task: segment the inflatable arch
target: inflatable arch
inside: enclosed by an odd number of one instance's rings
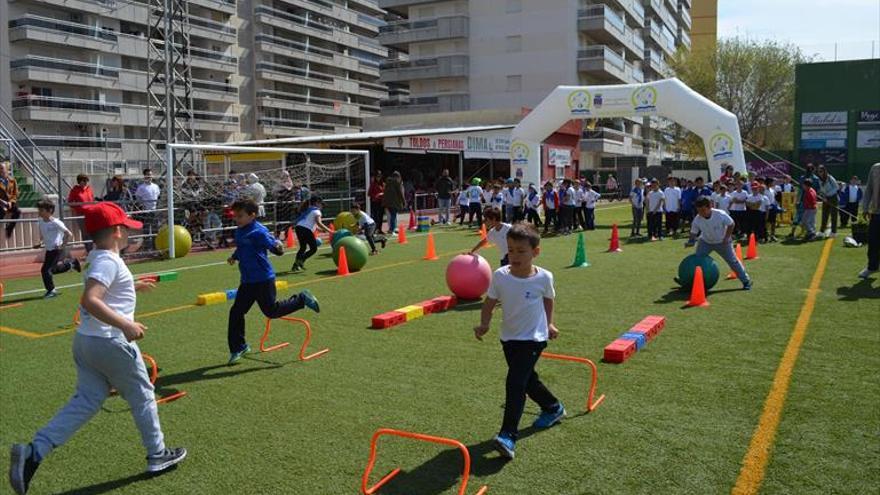
[[[732,165],[735,171],[747,173],[738,124],[736,116],[688,87],[676,78],[672,78],[641,84],[594,86],[559,86],[512,130],[510,150],[511,170],[526,183],[540,184],[542,178],[540,143],[569,120],[637,116],[658,116],[673,120],[701,137],[705,146],[710,178],[717,179],[727,165]]]

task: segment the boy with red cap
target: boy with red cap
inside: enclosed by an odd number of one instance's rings
[[[46,426],[37,432],[30,444],[14,444],[11,449],[9,479],[13,489],[19,495],[26,494],[30,482],[41,461],[53,450],[63,444],[97,413],[113,387],[128,402],[147,454],[147,473],[158,473],[169,469],[184,459],[187,453],[183,448],[166,449],[159,421],[154,391],[136,341],[142,338],[147,327],[134,320],[137,290],[149,290],[155,286],[150,282],[136,282],[119,254],[128,244],[129,229],[141,229],[143,223],[130,219],[117,204],[104,202],[85,208],[85,228],[92,237],[96,248],[88,255],[83,294],[80,303],[81,320],[73,340],[73,352],[77,370],[77,383],[74,395]]]

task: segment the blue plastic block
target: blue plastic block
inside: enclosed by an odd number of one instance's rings
[[[629,340],[635,341],[636,345],[636,349],[637,351],[644,347],[646,343],[646,337],[644,334],[627,332],[623,334],[619,337],[620,339]]]
[[[225,291],[227,299],[228,300],[233,300],[236,298],[237,294],[237,289],[231,289]]]

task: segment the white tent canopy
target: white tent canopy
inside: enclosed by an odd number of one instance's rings
[[[540,143],[569,120],[639,116],[656,116],[670,119],[700,136],[704,142],[709,169],[710,178],[718,178],[726,165],[732,165],[735,171],[747,173],[737,119],[735,115],[694,91],[677,79],[673,78],[641,84],[594,86],[559,86],[513,129],[510,148],[511,166],[515,176],[536,184],[541,182],[541,164]]]

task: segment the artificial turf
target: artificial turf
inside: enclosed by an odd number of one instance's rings
[[[541,360],[538,367],[544,382],[565,402],[570,417],[559,426],[537,433],[529,427],[538,409],[528,404],[515,461],[502,462],[489,443],[501,421],[506,367],[497,341],[499,313],[485,342],[475,341],[471,328],[479,321],[479,304],[467,304],[387,330],[369,330],[370,316],[448,293],[443,276],[447,259],[470,248],[478,237],[457,228],[435,229],[439,261],[421,261],[426,238],[413,235],[404,247],[392,242],[358,274],[338,279],[325,249],[309,262],[307,273],[279,275],[293,286],[286,294],[307,287],[321,300],[322,313],[294,313],[309,320],[314,331],[310,351],[330,347],[330,353],[310,362],[295,361],[303,329],[279,321],[273,325],[272,339],[292,341],[292,346],[272,353],[251,355],[236,366],[227,367],[226,330],[228,304],[180,309],[142,318],[149,329],[140,347],[159,361],[158,395],[184,389],[189,396],[159,408],[168,445],[188,447],[189,457],[176,471],[152,479],[143,476],[144,454],[124,400],[114,396],[87,426],[44,462],[33,482],[32,493],[317,494],[358,493],[372,433],[382,426],[454,438],[468,445],[473,460],[468,494],[487,483],[490,494],[727,493],[733,488],[772,381],[805,298],[824,243],[760,245],[760,258],[746,265],[756,284],[751,292],[740,291],[738,281],[721,281],[709,294],[710,308],[681,309],[687,297],[672,282],[679,260],[689,253],[679,241],[623,244],[623,253],[606,254],[610,223],[619,221],[626,236],[629,211],[616,205],[596,212],[600,229],[586,234],[589,268],[570,268],[577,236],[546,238],[537,263],[556,274],[556,322],[562,334],[547,350],[597,360],[603,404],[591,414],[583,414],[587,369],[574,363]],[[880,483],[880,292],[876,281],[856,283],[855,275],[864,265],[864,249],[844,249],[837,238],[794,372],[761,493],[875,493]],[[35,339],[0,331],[0,446],[28,440],[63,404],[74,390],[75,372],[70,353],[71,333]],[[456,493],[462,461],[456,450],[394,438],[382,438],[373,482],[396,466],[405,470],[380,493],[432,495]],[[219,252],[170,261],[133,265],[135,274],[213,263],[218,265],[182,270],[178,281],[161,283],[156,291],[139,295],[138,315],[194,303],[196,294],[237,287],[238,270],[221,263],[229,253]],[[0,326],[41,334],[61,331],[71,320],[80,291],[71,287],[55,300],[27,300],[22,307],[0,311]],[[667,326],[660,336],[622,365],[600,363],[602,347],[649,313],[667,316]],[[256,349],[265,321],[255,306],[248,317],[248,340]],[[41,287],[38,278],[5,282],[7,293]],[[287,271],[293,257],[273,258],[277,270]],[[76,273],[57,276],[59,286],[78,282]],[[488,247],[482,254],[497,266],[497,249]],[[8,463],[8,449],[1,448],[0,465]]]

